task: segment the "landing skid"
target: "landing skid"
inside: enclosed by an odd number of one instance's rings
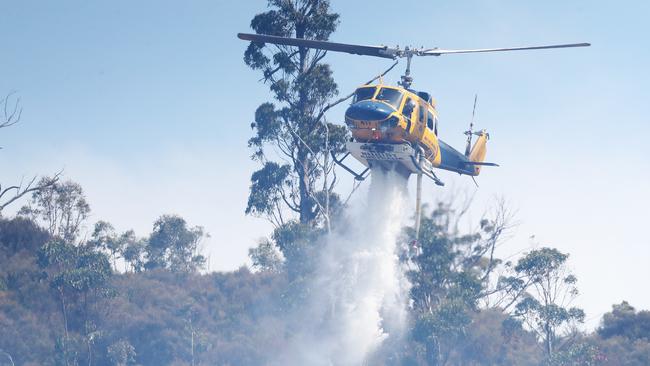
[[[416,174],[422,174],[428,177],[433,180],[435,184],[439,186],[443,186],[445,185],[435,174],[431,169],[428,169],[424,168],[420,162],[418,162],[414,156],[411,156],[412,162],[417,168],[418,169],[418,173]]]
[[[417,150],[408,144],[391,144],[348,142],[346,146],[347,151],[340,160],[332,151],[332,157],[334,162],[353,175],[356,180],[361,181],[365,180],[369,174],[370,170],[374,168],[380,168],[384,170],[393,170],[397,171],[408,178],[409,174],[424,175],[433,180],[436,185],[441,186],[445,184],[436,175],[430,162],[422,158],[423,153],[420,148]],[[359,173],[348,166],[343,162],[350,154],[364,165],[366,169]]]
[[[340,166],[354,176],[355,180],[360,181],[362,181],[366,179],[370,170],[371,167],[369,166],[363,171],[360,173],[355,172],[354,170],[350,168],[342,162],[350,155],[350,152],[347,152],[341,159],[337,159],[336,155],[332,150],[331,155],[333,160],[336,164]]]

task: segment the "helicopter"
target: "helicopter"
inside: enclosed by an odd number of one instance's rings
[[[345,112],[345,122],[353,136],[346,144],[346,152],[340,159],[332,152],[333,161],[353,175],[356,180],[364,180],[373,169],[393,170],[408,178],[412,173],[417,175],[416,221],[415,230],[417,239],[419,230],[422,175],[430,178],[436,185],[443,186],[434,169],[441,169],[473,177],[479,176],[483,166],[499,166],[495,163],[485,162],[489,134],[485,129],[473,131],[477,97],[474,98],[474,107],[469,129],[463,133],[468,137],[464,152],[460,152],[438,138],[438,115],[435,101],[429,93],[412,89],[411,63],[414,56],[436,56],[456,54],[587,47],[590,43],[577,43],[503,48],[463,49],[419,48],[358,45],[316,40],[258,34],[238,33],[240,39],[262,44],[269,43],[391,59],[406,58],[406,69],[397,86],[390,86],[380,83],[373,85],[365,84],[354,90],[352,103]],[[347,166],[344,161],[350,154],[366,167],[360,174]],[[477,140],[472,144],[473,136]]]

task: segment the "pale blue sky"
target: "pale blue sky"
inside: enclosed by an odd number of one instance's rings
[[[332,41],[451,48],[474,48],[591,41],[592,48],[493,54],[457,55],[418,59],[414,62],[415,87],[432,92],[439,102],[442,139],[461,149],[474,93],[479,93],[477,126],[488,128],[492,137],[488,158],[503,167],[484,170],[476,196],[475,217],[494,196],[504,196],[517,211],[520,224],[516,235],[499,249],[504,258],[531,247],[528,237],[534,233],[540,245],[551,245],[571,254],[571,265],[578,276],[582,295],[577,301],[593,319],[624,298],[639,308],[650,308],[646,282],[650,275],[650,242],[646,228],[650,204],[649,121],[647,115],[650,54],[648,43],[650,5],[643,1],[492,1],[438,2],[412,1],[333,1],[333,9],[341,14],[341,24]],[[134,228],[141,236],[148,233],[155,218],[163,213],[181,213],[190,223],[204,226],[213,236],[206,244],[213,269],[233,269],[245,262],[247,249],[271,229],[263,220],[243,216],[251,171],[255,168],[246,146],[254,109],[270,97],[258,74],[246,68],[241,59],[246,45],[234,35],[248,30],[251,17],[264,9],[267,1],[52,1],[3,1],[0,17],[2,40],[0,95],[16,89],[25,109],[21,124],[0,133],[0,182],[64,169],[67,176],[83,184],[93,209],[93,220],[106,219],[122,229]],[[391,64],[386,60],[331,54],[327,56],[343,94]],[[442,172],[441,177],[457,190],[475,191],[472,181]],[[452,189],[429,186],[424,196],[430,201]],[[343,106],[328,114],[331,121],[342,120]],[[402,71],[401,64],[385,81],[394,82]]]

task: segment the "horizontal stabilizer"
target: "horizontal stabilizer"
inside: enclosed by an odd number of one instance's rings
[[[499,164],[486,162],[475,162],[469,161],[464,163],[465,165],[476,166],[490,166],[499,167]]]

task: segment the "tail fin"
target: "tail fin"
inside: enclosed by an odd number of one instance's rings
[[[477,163],[483,163],[485,159],[487,151],[487,141],[489,138],[489,134],[485,131],[487,130],[483,130],[478,133],[478,137],[472,148],[468,158],[469,158],[470,162]],[[480,173],[482,164],[471,164],[474,165],[474,175],[478,176]]]

